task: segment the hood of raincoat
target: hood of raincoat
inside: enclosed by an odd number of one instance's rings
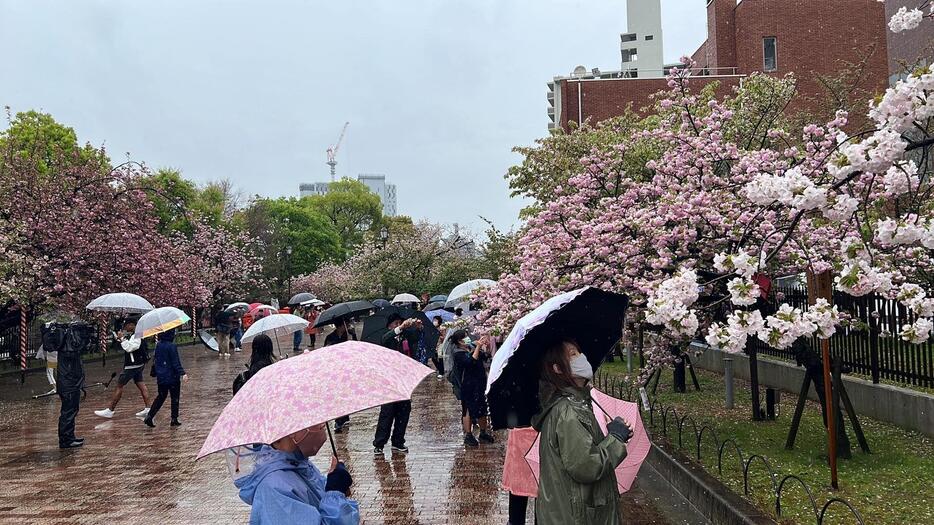
[[[175,336],[175,329],[171,329],[167,331],[157,334],[157,338],[159,341],[174,342]]]
[[[297,452],[292,453],[280,451],[264,445],[261,450],[256,453],[254,471],[234,481],[235,486],[240,489],[239,496],[246,503],[252,505],[257,487],[268,474],[281,470],[286,471],[290,470],[298,472],[302,479],[311,479],[311,467],[307,460]]]

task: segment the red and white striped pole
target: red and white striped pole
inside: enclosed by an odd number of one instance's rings
[[[21,384],[25,383],[27,364],[28,331],[27,314],[26,307],[20,305],[20,338]]]
[[[197,313],[197,308],[192,306],[191,310],[192,314],[191,315],[191,334],[193,341],[196,337],[197,333],[198,322]]]

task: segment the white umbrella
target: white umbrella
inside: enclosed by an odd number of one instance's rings
[[[261,333],[271,332],[275,335],[294,332],[305,328],[309,323],[308,321],[292,314],[273,314],[262,319],[252,324],[244,334],[241,340],[243,342],[248,342]]]
[[[182,326],[190,321],[190,317],[181,310],[173,307],[162,307],[153,310],[143,315],[136,324],[135,337],[142,338],[150,337],[159,333]]]
[[[394,304],[419,303],[420,301],[417,297],[412,294],[404,293],[403,294],[399,294],[394,297],[390,303]]]
[[[306,301],[301,303],[301,306],[322,306],[326,303],[318,299],[311,299],[313,300]]]
[[[249,310],[249,313],[256,317],[258,313],[261,316],[265,316],[278,313],[278,309],[272,306],[268,305],[261,305]]]
[[[488,288],[496,286],[497,282],[489,279],[477,279],[465,282],[455,287],[448,295],[448,299],[446,303],[446,307],[452,307],[462,302],[468,301],[470,297],[477,289],[484,288]]]
[[[228,311],[236,309],[241,309],[245,311],[249,311],[249,304],[248,304],[244,302],[236,302],[229,305],[225,308],[225,311]]]
[[[131,293],[110,293],[101,296],[91,301],[85,308],[89,310],[102,312],[123,313],[143,313],[148,312],[154,309],[153,305],[142,297]]]

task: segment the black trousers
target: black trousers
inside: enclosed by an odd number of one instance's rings
[[[148,419],[153,419],[160,409],[168,396],[171,395],[171,418],[174,420],[178,419],[179,414],[180,396],[180,383],[169,384],[171,385],[158,384],[158,394],[156,398],[153,402],[148,415]]]
[[[58,394],[62,403],[58,425],[58,436],[60,445],[66,445],[72,443],[75,439],[75,419],[79,409],[81,391],[77,390],[72,392]]]
[[[520,496],[509,493],[508,506],[508,514],[509,518],[508,525],[525,525],[526,521],[526,512],[528,501],[528,497],[524,496]]]
[[[441,375],[445,375],[444,364],[443,358],[437,357],[430,358],[431,359],[436,368],[437,372]]]
[[[411,401],[407,400],[388,404],[381,406],[373,445],[378,448],[382,448],[391,440],[392,445],[399,447],[404,446],[405,442],[405,434],[408,423],[411,410]]]

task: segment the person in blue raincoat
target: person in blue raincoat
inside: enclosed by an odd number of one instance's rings
[[[356,525],[360,522],[358,504],[347,497],[353,479],[344,466],[333,458],[331,471],[325,476],[306,458],[316,455],[327,438],[325,425],[321,424],[291,434],[274,442],[269,446],[263,445],[257,453],[253,472],[235,481],[241,500],[252,506],[249,524],[254,525],[293,524],[312,525]]]

